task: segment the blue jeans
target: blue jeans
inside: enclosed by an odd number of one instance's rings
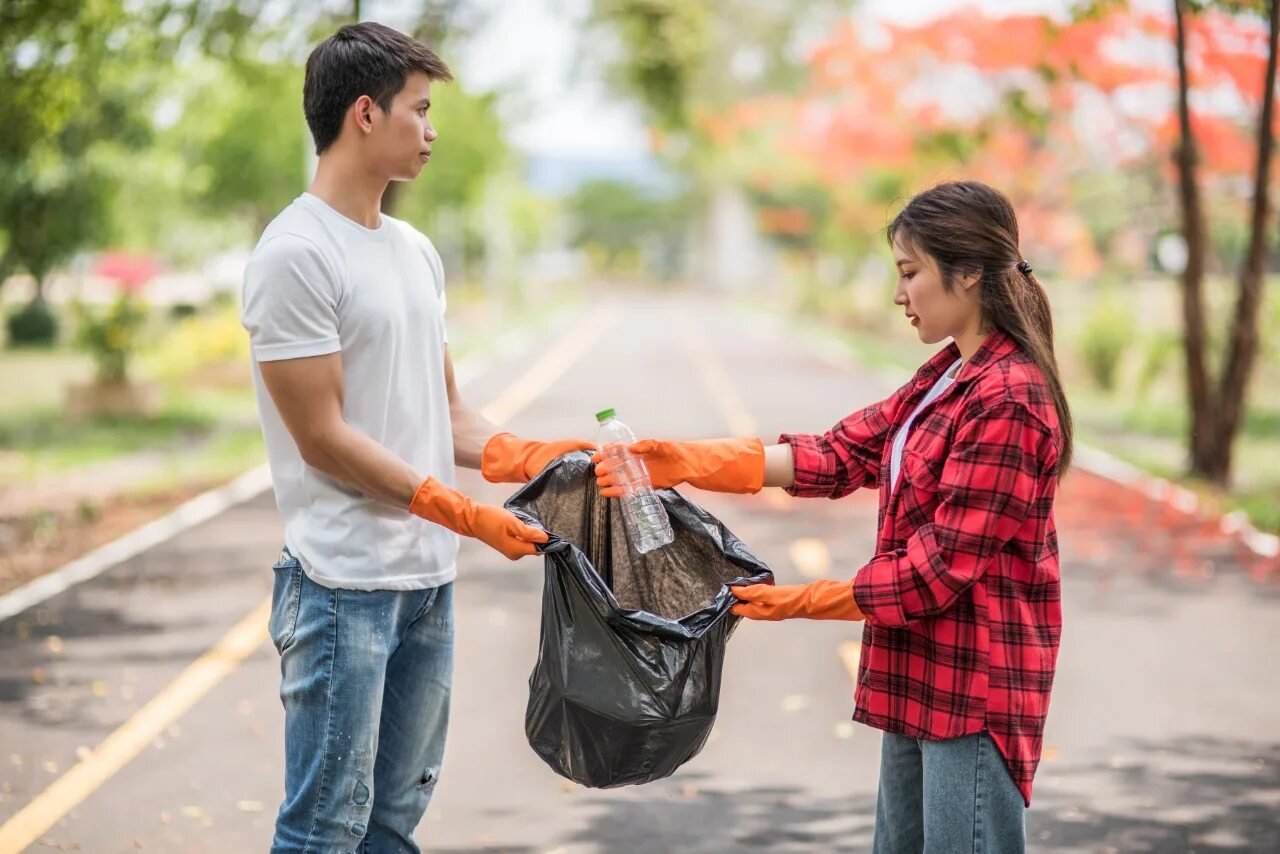
[[[285,797],[278,814],[271,852],[275,854],[420,852],[411,835],[425,811],[437,779],[444,750],[449,706],[453,651],[452,585],[413,591],[365,591],[327,588],[308,579],[297,559],[285,550],[273,568],[275,575],[269,633],[281,656],[281,697],[285,710]]]
[[[1002,854],[1025,851],[1025,803],[988,733],[982,733],[941,741],[928,741],[887,733],[883,737],[873,850],[874,854],[958,854]]]

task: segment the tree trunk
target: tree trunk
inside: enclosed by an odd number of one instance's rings
[[[1187,262],[1182,277],[1182,304],[1184,327],[1184,351],[1188,400],[1191,409],[1189,444],[1191,472],[1205,476],[1211,455],[1209,449],[1214,433],[1214,402],[1206,366],[1205,351],[1206,342],[1203,285],[1205,265],[1206,227],[1196,172],[1198,160],[1190,117],[1189,96],[1190,85],[1186,51],[1186,0],[1174,0],[1176,31],[1176,57],[1178,69],[1178,108],[1180,139],[1176,155],[1183,234],[1187,250]]]
[[[1277,65],[1277,32],[1280,27],[1280,2],[1272,0],[1268,5],[1269,35],[1268,55],[1257,143],[1257,158],[1249,246],[1238,276],[1238,292],[1229,347],[1218,398],[1216,434],[1205,474],[1215,481],[1225,485],[1230,476],[1232,447],[1243,421],[1249,381],[1258,351],[1258,315],[1263,296],[1268,223],[1270,210],[1269,199],[1271,163],[1274,146],[1273,120]]]

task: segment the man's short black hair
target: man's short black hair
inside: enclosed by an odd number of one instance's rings
[[[362,95],[367,95],[385,112],[389,112],[394,98],[403,88],[409,73],[421,72],[434,81],[452,81],[452,72],[435,53],[420,42],[392,28],[371,21],[342,27],[313,50],[306,63],[304,87],[304,113],[319,155],[329,148],[339,136],[347,109]]]

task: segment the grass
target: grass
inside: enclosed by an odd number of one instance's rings
[[[150,448],[197,440],[211,433],[213,422],[199,414],[180,410],[165,411],[154,417],[124,417],[98,418],[71,423],[58,411],[41,410],[34,413],[10,415],[0,421],[0,445],[6,462],[0,464],[0,482],[26,479],[82,466]]]
[[[0,485],[22,483],[145,451],[154,451],[180,458],[198,457],[206,452],[205,446],[221,440],[224,434],[253,436],[260,445],[252,389],[246,386],[206,387],[174,383],[163,387],[161,411],[152,416],[138,415],[103,417],[74,421],[67,419],[62,408],[65,383],[92,376],[92,365],[75,354],[53,351],[5,351],[0,354],[0,370],[14,378],[14,388],[0,400]]]

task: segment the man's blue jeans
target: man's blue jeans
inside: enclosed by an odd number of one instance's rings
[[[884,733],[873,848],[874,854],[1007,854],[1025,851],[1025,802],[987,732],[937,742]]]
[[[309,580],[296,558],[285,551],[276,565],[269,633],[281,656],[281,697],[285,710],[285,798],[280,807],[271,851],[276,854],[420,852],[412,835],[427,806],[437,779],[444,751],[450,695],[454,636],[452,585],[416,591],[368,591],[329,589]]]

